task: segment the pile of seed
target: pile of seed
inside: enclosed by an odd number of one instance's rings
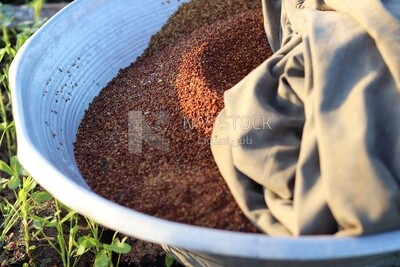
[[[203,27],[214,23],[245,11],[247,10],[260,9],[262,8],[262,0],[192,0],[188,3],[183,3],[179,8],[169,19],[159,32],[153,36],[148,47],[142,57],[146,57],[158,52],[177,41],[181,38],[186,36],[194,31]]]
[[[121,71],[117,78],[111,81],[94,100],[84,117],[79,129],[75,146],[76,161],[84,178],[96,193],[118,203],[139,211],[169,220],[196,225],[229,230],[255,232],[256,230],[242,213],[231,195],[214,162],[208,142],[210,138],[214,119],[223,106],[223,92],[239,82],[243,77],[260,64],[271,54],[264,32],[262,14],[260,10],[250,10],[197,30],[181,39],[173,45],[149,55],[142,57],[129,67]],[[156,147],[151,140],[144,140],[141,153],[133,152],[129,149],[132,127],[132,111],[141,111],[145,124],[165,141]],[[160,122],[160,113],[164,119]]]

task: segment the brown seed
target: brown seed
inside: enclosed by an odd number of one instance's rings
[[[214,162],[209,146],[209,142],[215,117],[223,107],[223,92],[233,86],[252,70],[264,61],[271,53],[265,36],[261,9],[245,11],[197,30],[181,39],[171,46],[157,45],[150,46],[149,50],[131,66],[121,71],[118,76],[107,85],[95,99],[86,113],[80,126],[74,147],[77,163],[85,179],[95,192],[111,200],[139,211],[166,219],[196,225],[230,230],[256,232],[256,230],[241,212],[229,191]],[[129,127],[128,116],[129,111],[141,111],[145,122],[160,136],[169,142],[169,149],[167,153],[161,149],[162,143],[157,146],[144,142],[141,154],[129,153],[128,146]],[[157,116],[161,111],[170,115],[160,122]]]

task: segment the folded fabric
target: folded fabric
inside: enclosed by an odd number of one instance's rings
[[[225,94],[225,108],[219,115],[214,126],[212,140],[225,140],[212,143],[211,148],[216,162],[233,195],[246,216],[260,229],[270,235],[316,235],[323,234],[354,235],[367,234],[400,227],[400,0],[281,0],[264,0],[265,26],[268,39],[275,54]]]

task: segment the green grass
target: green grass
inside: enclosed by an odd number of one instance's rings
[[[28,3],[34,9],[35,19],[35,24],[22,24],[13,29],[9,28],[13,18],[4,13],[0,2],[1,43],[0,56],[0,88],[1,92],[0,103],[0,208],[1,215],[0,220],[0,266],[55,266],[118,266],[120,255],[131,251],[131,247],[126,241],[127,237],[121,237],[115,232],[110,241],[105,243],[103,237],[105,229],[92,220],[81,216],[55,199],[47,192],[43,190],[19,163],[16,154],[16,133],[12,113],[11,96],[8,78],[9,66],[19,48],[43,23],[39,18],[39,16],[44,0],[33,0]],[[56,255],[55,259],[52,255]]]

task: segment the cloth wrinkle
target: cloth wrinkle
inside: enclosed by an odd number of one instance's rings
[[[400,4],[392,0],[263,0],[263,6],[266,35],[275,54],[224,94],[225,107],[219,115],[214,125],[213,136],[223,137],[229,140],[252,140],[234,147],[229,145],[211,145],[212,153],[221,173],[239,206],[247,217],[262,231],[270,235],[309,235],[332,234],[339,236],[362,235],[400,228]],[[254,128],[234,127],[223,128],[220,121],[243,117],[254,119]]]

